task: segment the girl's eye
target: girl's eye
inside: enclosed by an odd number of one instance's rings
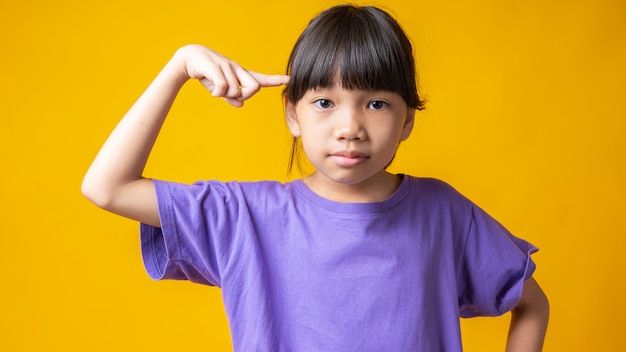
[[[371,102],[370,101],[368,108],[374,110],[380,110],[384,109],[388,105],[386,102],[379,100],[375,100]]]
[[[328,109],[332,107],[333,105],[333,104],[330,100],[326,99],[319,99],[314,102],[315,106],[321,109]]]

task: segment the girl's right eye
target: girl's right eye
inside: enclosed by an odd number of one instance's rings
[[[319,99],[314,102],[314,104],[315,106],[320,109],[328,109],[332,107],[333,105],[333,104],[330,100],[326,99]]]

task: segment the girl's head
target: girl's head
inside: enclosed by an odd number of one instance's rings
[[[309,90],[329,87],[335,84],[340,84],[342,88],[350,90],[383,91],[397,93],[411,109],[420,110],[424,108],[424,103],[420,98],[417,91],[415,65],[411,43],[401,27],[389,14],[375,7],[361,7],[354,5],[339,5],[322,12],[310,22],[298,39],[292,51],[288,62],[287,73],[290,77],[290,81],[284,90],[285,99],[292,104],[296,105]],[[298,140],[294,138],[290,163],[290,171],[297,158],[299,147]]]
[[[290,80],[284,91],[288,100],[295,104],[310,89],[328,87],[337,79],[345,89],[382,90],[397,93],[402,97],[409,107],[418,110],[423,109],[424,102],[418,97],[414,59],[411,43],[400,26],[389,14],[375,7],[360,7],[353,5],[339,5],[326,10],[313,19],[297,40],[289,59],[287,69]]]

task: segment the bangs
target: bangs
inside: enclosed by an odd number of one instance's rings
[[[393,92],[401,95],[409,107],[417,108],[421,105],[417,96],[414,62],[411,44],[398,24],[386,13],[375,8],[345,5],[336,7],[322,14],[312,21],[297,41],[292,52],[287,69],[287,74],[291,77],[290,82],[285,89],[285,93],[291,102],[297,102],[309,89],[326,88],[338,82],[344,89],[377,90]]]
[[[336,82],[346,89],[377,90],[393,90],[392,77],[396,76],[393,71],[397,63],[391,62],[392,58],[383,38],[380,38],[380,33],[364,33],[362,29],[349,23],[342,23],[326,38],[320,38],[318,48],[313,52],[317,54],[308,56],[308,60],[299,60],[293,63],[290,74],[295,77],[295,82],[301,82],[302,88],[306,90],[321,87],[328,87]]]

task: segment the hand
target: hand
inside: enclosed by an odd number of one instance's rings
[[[244,101],[256,94],[263,87],[270,87],[283,85],[288,83],[290,76],[282,75],[267,75],[247,70],[243,68],[235,62],[225,57],[219,53],[200,45],[191,44],[181,48],[177,52],[175,56],[182,60],[184,71],[180,74],[186,79],[193,78],[198,80],[216,97],[222,97],[230,104],[236,107],[243,107]]]

